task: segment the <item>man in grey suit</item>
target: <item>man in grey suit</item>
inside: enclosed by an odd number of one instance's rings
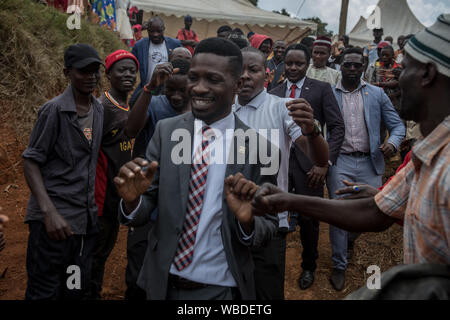
[[[147,222],[153,209],[158,206],[159,214],[149,234],[148,248],[137,284],[146,291],[148,299],[255,299],[255,288],[250,247],[267,245],[277,229],[276,218],[269,215],[256,216],[251,212],[250,200],[256,191],[256,185],[242,178],[252,180],[259,184],[268,181],[275,183],[277,170],[272,170],[270,161],[263,165],[258,147],[268,142],[255,133],[256,141],[249,137],[238,139],[239,133],[249,129],[230,111],[242,69],[242,54],[235,44],[226,39],[212,38],[204,40],[197,45],[188,76],[187,90],[192,112],[160,121],[147,149],[146,160],[137,158],[123,166],[115,180],[122,201],[119,216],[122,223],[137,226]],[[187,154],[182,152],[174,152],[179,146],[178,141],[172,141],[176,128],[178,133],[189,132],[188,142],[193,144],[187,153],[188,163],[178,162],[174,154]],[[210,156],[217,155],[217,143],[222,143],[228,164],[209,162]],[[272,157],[268,156],[272,162],[279,163],[279,151],[270,149]],[[235,159],[244,156],[244,163]],[[313,126],[306,118],[305,125]]]
[[[276,218],[271,216],[259,217],[252,215],[248,199],[256,190],[254,185],[243,185],[238,182],[244,176],[259,182],[270,181],[275,182],[277,170],[270,175],[261,175],[262,166],[260,159],[254,164],[249,164],[249,160],[257,151],[247,138],[232,145],[232,139],[227,139],[227,130],[249,129],[230,111],[242,67],[242,56],[238,47],[226,39],[207,39],[198,44],[188,77],[188,90],[192,112],[159,122],[146,153],[147,160],[137,158],[123,166],[115,180],[118,191],[123,200],[119,217],[122,223],[132,226],[139,226],[149,221],[151,212],[157,205],[159,214],[149,234],[148,248],[137,284],[145,290],[149,299],[231,299],[236,298],[255,299],[252,261],[248,247],[267,244],[276,230]],[[222,142],[237,157],[241,154],[245,154],[245,164],[225,164],[210,162],[198,170],[196,162],[197,151],[208,143],[212,144]],[[178,141],[171,141],[175,130],[188,133],[189,138],[188,163],[178,163],[173,156],[173,150],[180,145]],[[214,138],[202,138],[206,127]],[[277,160],[279,155],[276,149]]]

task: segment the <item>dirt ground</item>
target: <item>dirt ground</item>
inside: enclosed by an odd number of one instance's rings
[[[380,233],[367,233],[360,236],[356,243],[354,256],[348,266],[346,284],[343,291],[337,293],[332,287],[328,280],[332,270],[331,253],[327,224],[321,223],[320,229],[318,267],[316,271],[316,279],[312,287],[306,290],[300,290],[297,284],[297,280],[301,272],[301,245],[298,231],[288,235],[286,257],[285,298],[289,300],[327,300],[342,299],[350,293],[365,284],[369,275],[366,271],[369,265],[378,265],[383,272],[402,261],[402,228],[396,224],[384,232]],[[26,268],[26,253],[28,234],[28,227],[23,223],[29,194],[29,190],[23,177],[21,160],[19,156],[23,150],[23,144],[14,138],[10,130],[3,126],[0,131],[0,201],[1,213],[9,215],[10,220],[5,231],[6,247],[0,254],[0,300],[23,300],[27,281]],[[126,227],[121,227],[117,243],[107,263],[105,274],[103,294],[104,299],[119,300],[124,298],[125,284],[126,249],[126,239],[127,231]],[[394,163],[387,168],[390,175],[398,163]],[[0,122],[4,123],[0,117]]]

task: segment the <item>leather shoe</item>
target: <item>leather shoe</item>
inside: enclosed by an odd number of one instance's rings
[[[302,274],[301,275],[298,280],[299,287],[303,290],[307,289],[308,288],[313,284],[314,280],[314,271],[307,270],[303,270]]]
[[[340,291],[344,288],[345,280],[345,270],[333,269],[332,276],[331,274],[330,282],[335,290]]]

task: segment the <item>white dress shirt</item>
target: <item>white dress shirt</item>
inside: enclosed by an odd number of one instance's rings
[[[245,106],[240,105],[237,97],[233,106],[233,110],[242,121],[248,126],[255,129],[273,144],[279,148],[281,153],[281,161],[277,181],[278,186],[284,191],[288,192],[288,178],[289,158],[291,142],[297,140],[302,134],[301,129],[292,119],[288,114],[288,110],[285,103],[291,99],[282,98],[269,94],[265,89],[255,97]],[[288,227],[287,212],[278,214],[280,227]],[[271,130],[279,130],[278,141],[271,141]],[[268,129],[266,134],[258,129]]]
[[[305,77],[302,78],[302,79],[295,83],[297,87],[296,86],[295,93],[295,98],[299,98],[301,94],[301,92],[305,79]],[[294,83],[293,83],[287,79],[287,87],[285,97],[290,97],[291,92],[291,88]]]

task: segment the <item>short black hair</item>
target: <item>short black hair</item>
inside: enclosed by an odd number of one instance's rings
[[[249,38],[255,34],[255,32],[251,31],[247,33],[247,38]]]
[[[287,47],[285,51],[284,57],[285,59],[289,51],[294,50],[300,50],[304,52],[307,62],[308,64],[311,58],[311,54],[309,48],[305,45],[300,43],[298,44],[292,44]]]
[[[163,28],[165,28],[165,24],[163,20],[163,19],[158,16],[154,16],[152,17],[147,21],[146,25],[146,29],[148,29],[150,26],[151,25],[155,22],[159,23],[161,24]]]
[[[232,30],[232,28],[231,27],[227,25],[224,25],[220,27],[217,30],[217,34],[224,32],[231,32]]]
[[[241,35],[237,33],[232,32],[229,36],[228,39],[233,42],[241,49],[242,49],[248,46],[249,44],[248,40]]]
[[[254,53],[260,55],[262,59],[264,67],[264,71],[266,69],[267,65],[267,61],[266,57],[264,53],[258,49],[255,48],[251,46],[247,46],[240,51],[243,53],[247,52],[252,53]]]
[[[178,68],[180,69],[177,74],[178,75],[186,75],[188,72],[190,68],[191,62],[185,59],[175,59],[171,61],[173,68]]]
[[[240,48],[236,44],[231,41],[227,39],[219,38],[208,38],[199,42],[195,47],[194,56],[201,53],[209,53],[229,58],[228,59],[232,73],[235,78],[239,78],[242,72],[243,63],[242,54]]]
[[[302,44],[309,48],[310,47],[312,46],[315,40],[314,38],[310,37],[307,37],[303,38],[300,42],[300,44]]]
[[[239,35],[244,35],[243,31],[239,28],[235,28],[231,31],[234,33],[241,34]]]
[[[364,62],[364,58],[363,49],[359,47],[351,47],[353,48],[349,48],[345,49],[342,55],[343,59],[345,56],[345,55],[352,54],[358,54],[362,56]]]

